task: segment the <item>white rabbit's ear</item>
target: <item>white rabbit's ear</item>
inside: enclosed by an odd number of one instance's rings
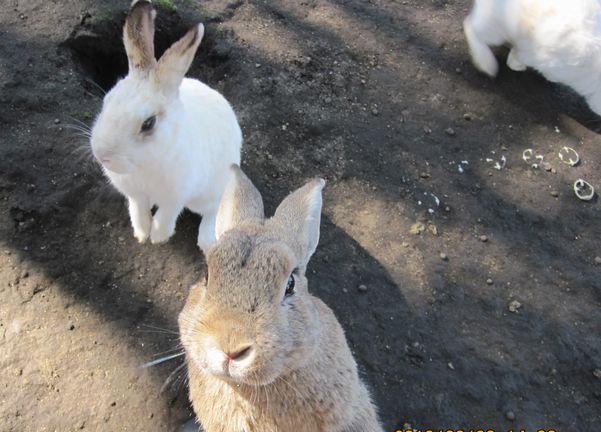
[[[171,94],[176,93],[181,83],[193,60],[195,54],[204,34],[204,28],[203,24],[199,24],[184,35],[181,39],[172,45],[161,57],[156,68],[155,75],[160,89],[166,94]]]
[[[140,0],[132,4],[126,19],[123,31],[123,38],[129,64],[129,71],[134,73],[139,72],[145,73],[149,71],[156,65],[156,61],[154,51],[154,21],[156,13],[149,1],[144,1]]]
[[[217,239],[225,232],[233,228],[239,224],[247,220],[257,219],[264,220],[264,210],[262,198],[259,192],[247,176],[243,172],[238,165],[232,164],[230,168],[230,178],[222,196],[216,220],[216,235]]]
[[[269,223],[296,254],[299,261],[298,267],[304,269],[315,250],[319,241],[322,203],[322,190],[325,185],[324,179],[315,179],[286,197],[278,207],[273,217]]]

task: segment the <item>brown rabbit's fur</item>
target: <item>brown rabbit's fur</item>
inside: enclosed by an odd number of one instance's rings
[[[185,348],[190,384],[190,396],[198,419],[206,432],[382,432],[366,386],[359,379],[357,368],[340,325],[333,313],[321,300],[309,294],[304,274],[307,263],[318,242],[323,180],[314,180],[287,197],[278,208],[273,218],[265,220],[260,194],[237,166],[232,166],[232,179],[223,197],[217,222],[218,242],[208,251],[208,281],[192,288],[186,305],[179,318],[181,338]],[[291,277],[295,292],[287,297],[284,293]]]

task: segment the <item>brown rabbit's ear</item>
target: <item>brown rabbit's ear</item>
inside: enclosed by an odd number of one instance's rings
[[[233,228],[244,221],[254,219],[264,219],[264,211],[262,198],[259,192],[247,176],[243,172],[238,165],[232,164],[230,168],[230,178],[228,183],[222,196],[216,220],[216,237],[218,238],[225,232]]]
[[[156,61],[154,53],[154,21],[156,13],[149,1],[140,0],[132,4],[127,16],[123,31],[124,44],[128,59],[130,72],[145,72],[149,71],[156,65]]]
[[[286,197],[278,207],[273,218],[268,222],[292,249],[299,260],[298,267],[304,270],[310,258],[315,251],[319,240],[322,203],[322,190],[325,185],[324,179],[315,179]]]
[[[198,47],[204,35],[204,28],[203,24],[199,24],[190,30],[178,41],[173,44],[160,58],[155,73],[156,79],[162,91],[168,94],[176,93],[182,81],[192,62]]]

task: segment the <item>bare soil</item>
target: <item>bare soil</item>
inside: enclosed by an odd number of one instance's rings
[[[580,177],[601,189],[601,123],[578,96],[531,71],[516,74],[503,66],[496,81],[482,76],[471,65],[460,25],[471,4],[466,0],[208,0],[203,2],[175,0],[176,12],[159,8],[157,46],[160,52],[196,21],[205,21],[208,31],[190,73],[223,92],[236,108],[244,133],[243,167],[263,193],[269,212],[290,191],[315,175],[326,177],[321,243],[309,269],[310,289],[334,309],[346,332],[362,374],[371,389],[387,432],[409,423],[415,428],[489,428],[495,431],[553,429],[563,432],[601,430],[601,290],[600,203],[578,201],[571,186]],[[80,121],[90,125],[101,104],[99,85],[108,89],[127,68],[119,36],[129,0],[4,0],[0,12],[0,431],[174,431],[191,416],[182,370],[169,377],[182,358],[146,370],[139,366],[177,347],[176,320],[190,285],[204,275],[204,258],[195,246],[198,217],[184,212],[171,241],[163,246],[139,245],[133,237],[123,198],[109,186],[88,154],[86,139],[68,126]],[[565,164],[556,156],[563,145],[575,148],[583,161],[575,168]],[[522,161],[522,152],[530,147],[549,164],[537,169]],[[492,165],[504,155],[508,163],[499,171]]]

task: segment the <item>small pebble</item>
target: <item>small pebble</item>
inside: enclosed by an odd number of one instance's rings
[[[472,119],[472,115],[469,113],[465,113],[464,115],[463,113],[463,118],[467,121],[473,120]]]
[[[417,235],[425,231],[425,225],[419,221],[411,226],[409,231],[412,235],[413,234]]]
[[[257,68],[261,68],[262,65],[258,63],[256,63],[255,66]]]
[[[448,362],[448,364],[447,365],[450,370],[455,370],[455,368],[452,362]]]
[[[550,192],[551,196],[556,197],[560,196],[559,195],[559,192],[555,190],[553,190]]]
[[[25,271],[21,276],[22,279],[28,278],[29,276],[29,272],[27,271]]]
[[[371,111],[372,115],[376,116],[380,113],[379,112],[377,108],[372,108],[373,109]]]
[[[60,119],[56,118],[54,120],[54,124],[59,124],[60,123]]]
[[[460,74],[462,71],[462,69],[460,68],[456,68],[455,70],[457,74]]]
[[[493,280],[490,278],[489,277],[486,281],[486,282],[488,285],[492,285],[493,284]]]
[[[509,420],[511,421],[515,420],[516,417],[514,412],[512,411],[508,411],[505,413],[505,417]]]
[[[451,210],[452,209],[448,206],[445,206],[444,210],[446,211],[444,212],[450,212]]]
[[[593,376],[594,376],[599,379],[601,379],[601,369],[595,369],[593,372]]]
[[[71,331],[75,329],[75,325],[74,324],[70,324],[68,328],[70,331]]]
[[[445,133],[450,136],[455,136],[456,134],[456,133],[453,128],[449,127],[450,128],[445,129]]]
[[[362,284],[358,286],[358,291],[363,293],[366,292],[367,292],[367,286],[363,284]]]
[[[421,174],[420,172],[420,177],[424,179],[426,179],[430,177],[430,174],[426,172],[422,172]]]
[[[552,168],[551,164],[547,162],[543,162],[542,165],[542,166],[545,170],[546,171],[550,172],[552,169]]]
[[[436,226],[433,224],[429,224],[427,227],[428,231],[433,235],[436,236],[438,235],[438,231]]]
[[[481,242],[486,242],[488,241],[488,237],[485,235],[480,235],[480,237],[479,238]]]
[[[595,264],[597,265],[601,265],[601,256],[596,256],[594,260]]]
[[[441,260],[446,261],[448,260],[448,257],[446,253],[442,253],[441,251],[440,256],[439,254]]]
[[[521,303],[520,302],[516,300],[512,300],[508,305],[508,307],[509,311],[513,313],[517,313],[519,308],[521,307]]]

